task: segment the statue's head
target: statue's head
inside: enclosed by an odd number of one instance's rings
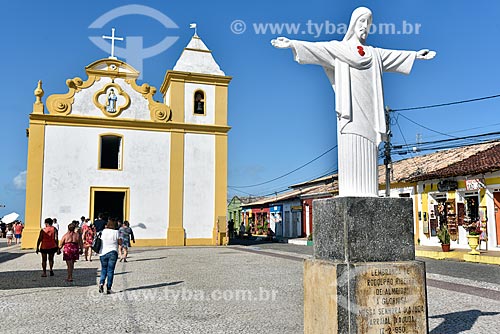
[[[348,29],[343,39],[345,41],[349,40],[353,38],[357,39],[361,43],[365,43],[372,21],[372,14],[371,10],[365,7],[358,7],[352,13]]]

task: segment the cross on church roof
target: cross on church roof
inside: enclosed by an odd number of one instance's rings
[[[109,58],[113,59],[117,59],[114,55],[114,46],[115,40],[123,41],[125,39],[121,37],[115,37],[115,28],[112,28],[112,32],[111,36],[107,36],[103,35],[102,38],[105,39],[110,39],[111,41],[111,54]]]

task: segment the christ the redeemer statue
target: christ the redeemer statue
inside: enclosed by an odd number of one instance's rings
[[[295,60],[301,64],[317,64],[323,67],[331,83],[336,95],[336,103],[335,107],[337,114],[339,196],[378,196],[378,146],[386,136],[386,126],[384,112],[382,73],[386,71],[409,74],[415,59],[433,59],[436,53],[425,49],[417,52],[411,51],[388,50],[365,45],[369,29],[372,22],[372,13],[368,8],[360,7],[353,11],[348,29],[342,41],[311,42],[292,40],[282,37],[272,40],[271,44],[278,48],[292,48]]]

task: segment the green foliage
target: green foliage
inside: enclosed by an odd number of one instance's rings
[[[446,245],[450,244],[450,235],[448,230],[446,226],[442,226],[437,234],[439,240],[441,244],[445,244]]]

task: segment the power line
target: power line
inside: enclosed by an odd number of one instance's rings
[[[265,191],[262,191],[266,194],[258,194],[260,193],[255,194],[246,192],[235,188],[230,186],[227,187],[229,188],[236,192],[239,192],[246,195],[253,197],[265,197],[273,195],[284,192],[291,189],[289,187],[282,189],[278,188],[276,188],[280,190],[271,190],[269,189]],[[313,180],[331,175],[337,174],[338,172],[337,166],[332,168],[330,168],[325,172],[319,175],[314,177],[308,178],[305,181],[299,182],[296,183],[301,183],[306,182],[310,180]]]
[[[485,128],[492,127],[500,125],[500,123],[495,123],[493,124],[489,124],[484,126],[480,126],[476,127],[463,129],[454,131],[449,132],[451,133],[455,133],[466,132],[473,130],[483,129]],[[432,136],[428,136],[429,138],[436,137],[438,136],[436,135]]]
[[[457,137],[432,129],[412,120],[399,112],[398,116],[401,116],[411,122],[429,131],[452,138],[447,140],[442,140],[431,142],[419,143],[420,147],[423,145],[441,143],[458,140],[470,140],[474,138],[498,134],[498,132],[485,134],[461,137]],[[445,103],[430,105],[407,108],[391,109],[389,111],[396,112],[434,108],[454,105],[480,101],[500,97],[500,94],[489,96]],[[291,174],[305,167],[328,153],[337,147],[337,144],[319,156],[289,172],[267,181],[252,185],[238,186],[227,186],[235,191],[251,195],[251,194],[237,189],[240,188],[246,188],[255,187],[273,182]],[[447,146],[438,146],[426,148],[420,148],[420,151],[425,151],[438,149],[451,148],[462,146],[458,143]],[[397,125],[405,143],[405,145],[396,146],[399,148],[409,147],[398,122],[396,119],[396,125]],[[273,192],[263,196],[267,196],[288,190],[286,189]],[[403,152],[394,152],[398,154],[405,154],[409,151]]]
[[[312,179],[317,179],[331,175],[337,174],[338,172],[338,168],[336,167],[332,168],[334,169],[330,169],[326,172]]]
[[[284,189],[272,192],[267,194],[261,195],[259,196],[265,197],[273,195],[278,195],[276,194],[282,193],[286,191],[289,191],[290,189],[291,188],[286,188]]]
[[[459,143],[455,143],[453,144],[430,147],[419,149],[420,152],[431,151],[437,151],[445,149],[449,149],[462,147],[466,147],[475,145],[477,144],[471,144],[471,143],[464,145]],[[408,153],[407,151],[402,151],[400,152],[394,152],[399,155],[404,155]],[[494,141],[490,141],[491,142],[496,142],[500,141],[500,140],[496,140]],[[484,141],[485,143],[489,141],[487,141]]]
[[[395,111],[395,112],[415,110],[424,109],[434,108],[446,106],[454,105],[472,102],[496,98],[500,97],[500,94],[496,94],[498,95],[493,95],[484,97],[476,98],[465,100],[458,101],[445,103],[431,105],[415,107],[407,108],[393,109],[390,111]]]
[[[237,189],[234,188],[230,186],[227,187],[233,190],[233,191],[241,193],[252,197],[256,197],[256,195],[250,193]]]
[[[278,185],[272,188],[268,188],[255,193],[256,194],[251,194],[234,188],[228,187],[234,190],[254,197],[258,197],[272,195],[276,193],[279,193],[284,191],[282,187],[286,186],[288,187],[284,190],[289,190],[290,188],[289,183],[286,184]],[[292,183],[294,184],[298,184],[306,182],[324,177],[338,173],[338,170],[336,166],[331,168],[330,168],[322,173],[315,176],[304,178],[299,181]],[[278,189],[280,190],[275,190]]]
[[[436,140],[432,141],[422,142],[417,145],[421,146],[431,144],[445,143],[460,140],[467,140],[475,138],[486,137],[498,135],[500,135],[500,131],[495,131],[497,132],[492,132],[481,134],[472,135],[460,137],[456,137],[448,139]],[[405,145],[398,145],[392,146],[396,149],[401,149],[401,148],[414,146],[417,144],[407,144],[405,140]],[[483,140],[479,142],[483,142],[486,140]]]
[[[398,117],[396,117],[395,120],[395,124],[396,124],[403,139],[403,142],[404,140],[406,146],[408,146],[406,139],[399,124]],[[399,117],[399,114],[398,115]]]
[[[414,121],[400,113],[398,113],[398,115],[419,126],[430,131],[452,138],[456,139],[457,138],[461,138],[459,137],[453,136],[449,134],[443,133],[425,126],[415,121]],[[472,141],[477,142],[476,140],[470,139]]]
[[[249,188],[258,186],[270,183],[277,180],[289,175],[301,169],[317,160],[322,157],[336,148],[337,148],[337,145],[334,146],[315,158],[308,162],[298,167],[291,171],[280,176],[267,181],[256,184],[251,185],[237,186],[229,186],[234,189],[237,188]]]
[[[398,118],[395,119],[396,122],[395,122],[399,130],[404,141],[406,146],[408,146],[406,139],[399,124]],[[417,169],[417,171],[420,167],[413,158],[412,161],[413,163]],[[410,152],[411,157],[414,158],[414,157]],[[398,116],[400,115],[399,113]]]
[[[414,121],[411,119],[407,117],[402,114],[397,114],[404,118],[413,123],[419,126],[432,132],[437,133],[441,135],[447,136],[453,138],[457,138],[455,137],[445,133],[440,132],[436,130],[434,130],[423,125],[418,123],[419,122]]]

